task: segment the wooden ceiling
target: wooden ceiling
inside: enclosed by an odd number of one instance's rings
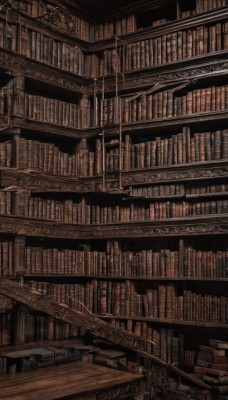
[[[72,10],[79,11],[92,17],[97,19],[101,19],[108,15],[119,14],[123,13],[124,14],[128,12],[128,10],[133,9],[134,11],[141,10],[145,7],[156,8],[166,3],[171,0],[62,0],[61,3]]]

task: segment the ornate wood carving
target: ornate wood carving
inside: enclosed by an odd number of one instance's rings
[[[228,221],[227,214],[217,216],[216,218],[212,216],[202,219],[193,217],[181,221],[171,220],[136,222],[127,222],[103,225],[79,225],[63,224],[53,221],[48,221],[29,219],[23,219],[16,217],[0,217],[0,232],[23,236],[31,236],[57,238],[76,239],[119,238],[130,237],[128,238],[163,236],[173,236],[203,234],[223,234],[228,233]]]
[[[168,71],[163,73],[153,74],[152,70],[152,76],[143,77],[134,79],[126,77],[126,79],[124,82],[124,87],[129,87],[129,88],[147,85],[148,84],[152,84],[160,82],[169,81],[173,81],[179,79],[188,78],[195,77],[193,78],[199,77],[203,75],[209,74],[213,72],[226,71],[228,70],[228,61],[223,61],[216,59],[213,63],[201,66],[201,65],[186,68],[186,60],[185,62],[185,66],[172,72]]]
[[[0,62],[2,67],[15,72],[19,73],[19,72],[36,79],[66,88],[72,90],[82,93],[83,89],[83,80],[79,78],[70,79],[64,72],[60,71],[56,72],[53,68],[50,72],[48,66],[44,67],[39,65],[39,69],[37,66],[35,61],[29,61],[21,56],[12,54],[6,50],[2,49],[0,51]]]
[[[153,171],[149,171],[130,173],[123,175],[123,185],[125,186],[133,184],[142,184],[158,182],[171,181],[175,181],[211,178],[226,177],[228,176],[228,168],[226,165],[218,167],[210,167],[206,168],[202,166],[188,166],[180,168],[172,166],[170,166],[168,170],[162,170],[158,171],[157,169]]]
[[[58,181],[54,176],[50,175],[30,173],[14,170],[16,169],[0,171],[1,181],[1,185],[5,187],[14,185],[23,188],[25,187],[31,190],[37,191],[42,190],[46,191],[51,190],[55,191],[83,193],[95,191],[103,191],[103,186],[101,177],[85,178],[72,178],[58,177]],[[228,168],[222,161],[219,166],[217,162],[215,166],[205,167],[197,165],[187,165],[183,167],[175,166],[170,166],[169,169],[157,170],[149,170],[141,172],[135,171],[124,172],[122,176],[122,184],[126,187],[130,185],[157,183],[159,182],[184,181],[207,179],[222,178],[228,177]],[[118,189],[119,185],[118,180],[106,181],[106,190],[109,191]]]
[[[0,296],[0,312],[6,312],[4,311],[12,309],[13,304],[12,300],[8,297],[1,295]]]
[[[143,389],[143,385],[142,382],[134,382],[123,385],[119,386],[121,387],[111,389],[107,391],[103,391],[98,393],[96,399],[97,400],[107,400],[118,399],[120,400],[130,396],[130,395],[134,396],[140,393],[142,393]]]
[[[59,238],[66,238],[73,239],[81,237],[81,226],[77,225],[70,225],[60,224],[56,222],[52,221],[48,222],[40,220],[41,221],[30,219],[23,219],[15,217],[0,217],[0,232],[4,233],[4,232],[22,236],[31,236]]]
[[[126,223],[124,224],[120,224],[112,225],[112,229],[110,229],[110,225],[106,226],[105,225],[95,226],[90,230],[87,228],[84,229],[82,235],[84,239],[101,238],[128,238],[147,237],[170,236],[196,235],[213,234],[224,234],[228,233],[228,223],[223,220],[204,223],[203,222],[195,221],[187,222],[185,219],[180,226],[180,222],[175,225],[170,221],[162,224],[162,220],[159,226],[157,220],[156,223],[146,221],[144,227],[141,223],[140,226],[136,227],[136,223],[130,225]]]
[[[3,170],[0,172],[1,180],[1,184],[5,186],[5,187],[14,185],[23,188],[27,188],[30,190],[34,189],[34,191],[38,190],[51,191],[74,192],[78,193],[85,192],[89,192],[94,190],[94,182],[81,179],[73,178],[58,177],[57,181],[55,176],[42,174],[33,174],[25,172],[14,170]]]
[[[74,33],[74,25],[72,16],[64,9],[60,7],[51,5],[52,4],[47,4],[47,13],[39,18],[38,19],[45,23],[47,23],[56,27],[59,29],[67,31],[71,33]]]

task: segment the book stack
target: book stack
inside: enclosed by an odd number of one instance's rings
[[[209,339],[209,346],[199,346],[200,350],[198,354],[197,365],[194,372],[203,374],[203,380],[211,386],[213,392],[223,395],[225,396],[220,398],[228,399],[228,342],[223,341],[214,339]]]

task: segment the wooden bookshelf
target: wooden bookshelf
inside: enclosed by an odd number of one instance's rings
[[[227,327],[227,299],[228,169],[228,127],[227,120],[228,98],[228,4],[226,0],[165,1],[160,3],[155,0],[139,2],[120,9],[120,3],[110,12],[108,5],[98,17],[80,3],[76,6],[65,0],[62,8],[58,1],[47,1],[22,2],[22,8],[2,6],[0,17],[0,155],[0,277],[20,280],[42,294],[85,314],[86,310],[129,332],[145,338],[148,353],[182,368],[195,363],[198,345],[208,345],[210,338],[224,340]],[[26,346],[27,342],[77,338],[80,330],[27,307],[16,307],[12,301],[4,302],[4,296],[0,301],[0,346],[19,344]],[[23,323],[12,335],[11,324],[19,318],[21,314]],[[159,382],[161,377],[154,365],[152,374]],[[189,337],[190,328],[196,333],[192,343]],[[54,14],[55,6],[60,14]]]

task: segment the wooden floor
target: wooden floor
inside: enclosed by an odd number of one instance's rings
[[[92,400],[110,398],[114,399],[123,398],[127,398],[132,393],[134,394],[141,393],[141,389],[142,376],[116,370],[98,365],[77,362],[59,365],[54,367],[44,368],[37,370],[24,373],[18,373],[14,375],[5,377],[0,379],[0,400],[11,400],[15,399],[20,400],[45,400],[68,399],[80,400],[85,399]]]

